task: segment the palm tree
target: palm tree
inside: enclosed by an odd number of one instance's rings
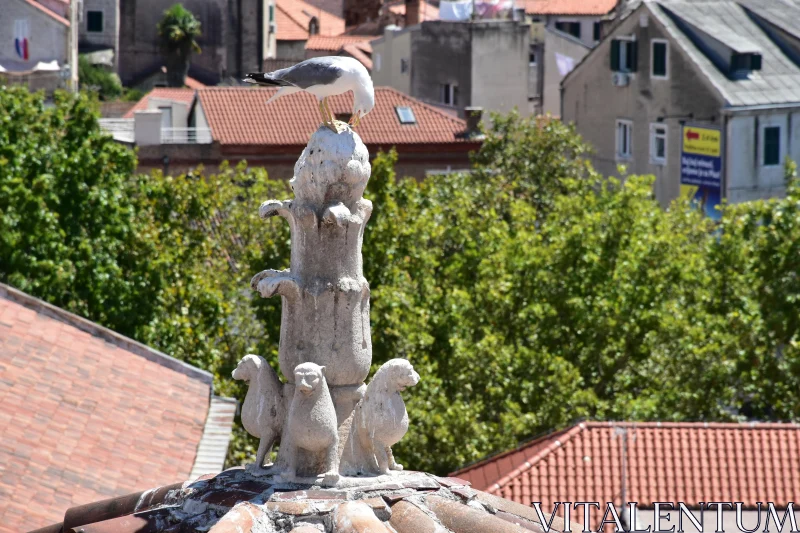
[[[170,87],[183,87],[189,67],[191,52],[201,53],[201,49],[195,39],[201,35],[201,24],[190,11],[185,8],[182,4],[178,3],[167,9],[157,27],[167,67],[167,82]]]

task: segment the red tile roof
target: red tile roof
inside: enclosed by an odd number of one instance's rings
[[[179,102],[191,105],[195,97],[196,90],[191,88],[163,88],[157,87],[144,96],[129,110],[123,116],[123,118],[134,118],[134,112],[148,109],[148,104],[151,97]]]
[[[367,42],[348,43],[342,47],[341,52],[354,58],[361,62],[370,72],[373,67],[373,63],[371,55],[372,53],[371,45]]]
[[[637,501],[640,508],[650,506],[656,501],[693,503],[714,501],[741,502],[746,506],[769,501],[784,507],[789,501],[800,501],[800,424],[647,423],[584,422],[568,429],[543,437],[516,449],[459,470],[453,474],[471,482],[475,488],[527,505],[541,500],[543,509],[552,509],[555,501],[613,502],[620,506],[620,483],[621,437],[614,432],[618,427],[627,430],[627,501]]]
[[[236,145],[305,146],[309,137],[319,126],[321,121],[319,114],[317,100],[309,93],[298,93],[286,96],[267,104],[267,100],[273,95],[276,89],[268,88],[224,87],[211,87],[198,91],[199,101],[212,132],[213,139],[223,145]],[[455,136],[466,129],[465,122],[388,87],[377,87],[376,92],[376,106],[361,122],[356,130],[367,145],[374,144],[389,145],[412,144],[449,143],[465,142]],[[351,113],[352,109],[352,95],[348,93],[329,98],[333,114]],[[411,108],[416,118],[416,124],[401,124],[396,113],[396,106],[406,106]]]
[[[206,85],[199,81],[191,77],[186,76],[184,82],[185,86],[190,89],[198,89],[206,87]]]
[[[526,13],[533,15],[593,15],[597,16],[609,14],[617,6],[617,0],[526,0],[525,4],[526,8]]]
[[[192,468],[209,408],[211,376],[92,323],[0,284],[0,485],[0,531],[27,531],[59,521],[70,507],[155,486],[186,480]]]
[[[70,22],[65,18],[43,5],[39,3],[34,0],[23,0],[24,2],[37,9],[62,24],[68,27],[70,26]]]
[[[367,35],[360,35],[356,36],[352,35],[325,36],[321,35],[314,35],[309,38],[305,46],[306,50],[338,52],[346,45],[353,43],[364,43],[371,53],[371,46],[370,41],[381,36]]]
[[[276,0],[276,12],[277,40],[305,40],[309,38],[309,23],[312,17],[316,17],[319,24],[319,35],[326,36],[332,36],[339,35],[345,31],[345,24],[344,19],[313,6],[301,0]]]

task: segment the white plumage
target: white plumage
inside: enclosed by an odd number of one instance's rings
[[[245,81],[264,86],[276,86],[281,87],[269,101],[285,95],[301,91],[305,91],[317,97],[324,124],[337,132],[334,119],[327,102],[328,97],[352,91],[354,96],[353,112],[349,123],[354,126],[374,107],[374,90],[372,81],[367,70],[358,60],[349,57],[329,56],[309,59],[290,67],[267,73],[252,73],[247,75]]]

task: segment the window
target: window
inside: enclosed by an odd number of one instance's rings
[[[269,19],[268,19],[270,23],[274,22],[274,8],[275,8],[274,4],[270,4],[269,6],[268,13]]]
[[[625,120],[616,120],[616,154],[618,159],[630,159],[632,155],[632,133],[633,125],[631,121]]]
[[[309,23],[309,34],[311,35],[315,35],[319,34],[319,22],[317,18],[316,17],[312,17]]]
[[[610,65],[612,71],[619,72],[635,72],[637,69],[637,57],[638,53],[636,40],[628,39],[615,39],[611,41]]]
[[[570,22],[560,21],[555,23],[555,28],[560,31],[566,33],[575,37],[579,39],[581,38],[581,26],[580,22]]]
[[[655,79],[668,79],[668,42],[663,40],[653,39],[651,42],[651,77]]]
[[[410,107],[396,106],[395,108],[399,120],[401,124],[415,124],[416,122],[415,116],[412,109]]]
[[[762,57],[760,53],[734,53],[731,57],[731,72],[744,71],[750,71],[761,70],[762,66]]]
[[[409,60],[406,58],[401,58],[400,63],[400,69],[401,73],[407,73],[409,70]]]
[[[381,69],[381,62],[382,58],[380,53],[376,53],[374,59],[374,65],[376,72],[380,71]]]
[[[458,106],[458,86],[455,84],[441,84],[441,102],[446,105],[454,106]]]
[[[529,66],[536,66],[537,62],[536,54],[535,51],[530,51],[529,54]]]
[[[763,166],[774,166],[780,164],[780,126],[770,126],[763,129]]]
[[[650,135],[650,159],[652,164],[662,165],[666,164],[667,142],[667,126],[659,123],[660,124],[651,124]]]
[[[87,32],[103,32],[103,11],[87,11]]]
[[[593,27],[593,38],[596,42],[601,40],[601,26],[600,22],[594,22]]]

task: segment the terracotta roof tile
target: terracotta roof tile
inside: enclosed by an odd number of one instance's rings
[[[350,43],[342,46],[342,53],[349,55],[359,61],[370,71],[373,69],[373,63],[371,57],[371,45],[364,46],[364,43]]]
[[[123,118],[134,118],[135,111],[147,110],[150,97],[175,101],[191,105],[195,97],[196,90],[191,88],[155,88],[141,98],[136,104],[123,115]]]
[[[467,467],[452,474],[471,481],[478,488],[528,506],[534,497],[550,510],[555,501],[614,502],[620,506],[621,438],[615,435],[615,427],[627,429],[628,501],[637,501],[640,507],[649,507],[655,501],[683,502],[742,501],[747,508],[768,500],[782,506],[800,499],[800,461],[797,451],[800,446],[800,424],[633,423],[585,422],[561,432],[538,439],[515,450]],[[787,472],[794,472],[795,479],[787,478]]]
[[[68,27],[70,26],[70,21],[43,5],[39,3],[34,0],[22,0],[27,4],[39,10],[50,17],[62,24]]]
[[[208,411],[211,376],[134,342],[6,286],[0,284],[0,406],[0,517],[0,531],[25,531],[60,521],[68,508],[149,487],[185,480],[192,468]]]
[[[337,52],[342,49],[345,45],[353,43],[365,43],[368,50],[371,52],[371,46],[370,41],[379,37],[371,35],[340,35],[334,36],[314,35],[309,38],[305,46],[306,50]]]
[[[594,15],[599,16],[608,14],[615,8],[618,0],[526,0],[526,13],[533,15]]]
[[[345,31],[345,24],[344,19],[309,4],[301,0],[276,0],[276,12],[277,40],[307,40],[309,36],[309,24],[312,17],[316,17],[319,24],[319,35],[326,36],[334,36],[339,35]]]
[[[208,122],[214,140],[223,145],[240,145],[305,146],[310,135],[321,125],[316,98],[306,93],[298,93],[286,96],[267,104],[267,100],[273,95],[276,89],[268,88],[222,87],[211,87],[198,91],[199,100]],[[387,145],[465,142],[456,135],[466,130],[465,122],[388,87],[377,87],[376,92],[376,106],[361,122],[356,130],[367,145]],[[352,97],[349,93],[329,98],[333,114],[348,114],[352,112]],[[413,124],[400,124],[396,110],[398,106],[411,107],[417,122]]]

